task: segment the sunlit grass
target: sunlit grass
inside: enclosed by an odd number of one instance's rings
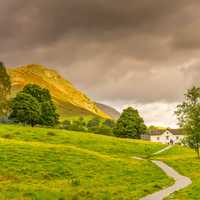
[[[79,199],[83,200],[136,199],[158,190],[172,183],[172,181],[159,169],[149,161],[141,161],[132,159],[132,156],[143,155],[149,154],[162,148],[163,145],[151,143],[143,141],[127,139],[122,139],[86,133],[81,133],[45,128],[35,128],[12,125],[0,125],[0,200],[8,200],[12,199],[17,200],[25,199],[44,200],[72,200]]]

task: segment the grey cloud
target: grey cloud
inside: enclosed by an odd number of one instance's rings
[[[64,74],[65,78],[69,79],[80,88],[84,90],[91,96],[98,100],[112,101],[121,100],[128,101],[132,99],[138,102],[152,102],[161,101],[174,102],[181,99],[186,88],[194,84],[199,84],[198,77],[200,73],[197,66],[199,62],[200,46],[200,41],[199,37],[200,30],[198,25],[200,16],[199,10],[200,6],[200,1],[196,0],[110,0],[41,0],[30,1],[24,0],[0,0],[0,21],[1,29],[0,33],[1,55],[1,59],[9,65],[20,65],[30,63],[40,63],[55,68]]]

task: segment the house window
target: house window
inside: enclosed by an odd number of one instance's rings
[[[176,138],[178,141],[179,137],[179,136],[177,136]]]
[[[158,142],[160,139],[160,137],[157,137]]]
[[[169,136],[166,136],[166,139],[169,140]]]

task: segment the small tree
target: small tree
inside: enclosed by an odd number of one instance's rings
[[[144,120],[140,116],[137,110],[132,108],[133,107],[128,107],[130,108],[125,109],[118,120],[115,128],[114,129],[114,135],[116,135],[118,137],[130,138],[139,139],[141,135],[142,134],[146,133],[146,129],[147,129],[144,123]]]
[[[110,128],[114,128],[115,126],[115,121],[111,119],[106,119],[103,123],[103,125],[109,127]]]
[[[1,61],[0,64],[0,116],[2,116],[6,115],[6,112],[7,114],[9,108],[8,103],[8,97],[10,94],[11,87],[11,83],[10,78],[3,63]]]
[[[20,92],[17,95],[11,102],[11,107],[12,111],[9,117],[12,120],[18,123],[21,122],[21,123],[30,124],[31,126],[35,126],[38,122],[39,123],[41,111],[40,106],[38,102],[35,98],[28,94]]]
[[[70,130],[71,129],[71,125],[72,125],[71,121],[67,120],[66,120],[61,124],[63,124],[63,128],[67,130]]]
[[[88,131],[95,132],[98,128],[100,125],[100,119],[97,117],[92,118],[94,119],[89,120],[87,125]]]
[[[186,135],[185,142],[188,146],[196,151],[198,158],[200,158],[200,111],[200,88],[194,87],[191,89],[189,89],[185,95],[185,99],[182,104],[179,104],[175,113],[176,113],[179,123],[180,127],[182,128]]]
[[[84,120],[81,116],[79,119],[72,122],[71,126],[71,130],[76,131],[80,131],[85,132],[87,128],[86,125],[85,121]]]

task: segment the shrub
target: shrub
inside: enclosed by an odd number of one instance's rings
[[[62,124],[64,129],[69,130],[70,130],[71,126],[71,121],[67,120],[65,120]]]

